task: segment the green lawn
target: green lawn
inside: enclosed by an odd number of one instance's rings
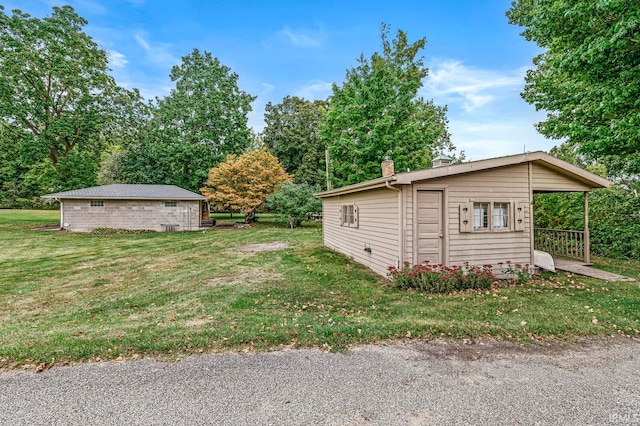
[[[626,276],[634,278],[640,281],[640,262],[629,260],[625,260],[611,259],[592,256],[591,261],[594,267],[607,271]]]
[[[340,349],[352,344],[404,338],[436,338],[459,339],[491,336],[516,341],[572,339],[582,336],[638,335],[640,327],[640,285],[607,282],[564,274],[548,275],[532,284],[518,286],[502,285],[489,292],[471,292],[448,295],[428,295],[391,289],[387,281],[348,259],[323,248],[319,225],[293,230],[273,224],[266,215],[251,229],[213,229],[202,232],[157,233],[134,235],[97,235],[33,229],[58,222],[58,211],[30,211],[0,210],[0,318],[0,367],[82,360],[129,358],[149,355],[179,357],[192,353],[225,350],[265,350],[286,346]],[[238,251],[249,244],[284,242],[290,247],[272,251]],[[639,262],[624,266],[639,271]]]

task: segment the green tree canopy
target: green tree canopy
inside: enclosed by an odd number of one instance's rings
[[[238,76],[208,52],[201,53],[195,48],[192,53],[182,58],[182,63],[173,67],[170,76],[177,85],[168,96],[158,101],[146,136],[142,142],[131,146],[120,161],[126,181],[140,183],[166,183],[197,191],[207,178],[208,171],[230,154],[239,154],[247,150],[251,142],[250,132],[247,126],[247,115],[251,110],[251,102],[256,98],[239,89],[237,82]]]
[[[418,53],[425,47],[426,39],[421,39],[413,43],[408,42],[406,33],[399,29],[393,41],[388,41],[389,27],[383,24],[381,28],[382,53],[374,53],[370,59],[361,56],[356,67],[348,70],[345,82],[340,86],[334,84],[329,109],[321,126],[320,135],[330,149],[333,185],[340,186],[355,183],[380,176],[380,164],[387,155],[395,161],[396,170],[417,169],[430,165],[432,153],[452,148],[447,128],[446,108],[435,106],[432,102],[418,96],[418,91],[423,85],[422,81],[429,72]]]
[[[263,132],[263,143],[280,161],[287,172],[293,175],[295,183],[304,183],[314,186],[326,187],[325,164],[325,142],[319,137],[318,130],[328,103],[323,100],[310,101],[294,96],[286,96],[281,103],[275,105],[270,102],[266,105],[264,118],[266,126]]]
[[[8,136],[5,128],[0,126],[0,208],[13,208],[22,206],[20,200],[26,193],[21,176],[29,170],[24,166],[20,160],[19,146]]]
[[[270,194],[267,198],[266,203],[269,210],[276,215],[276,220],[282,223],[295,227],[301,226],[302,222],[309,219],[309,214],[322,213],[322,203],[320,199],[313,196],[313,194],[320,191],[320,187],[313,187],[305,183],[298,183],[286,182],[279,186],[276,191]]]
[[[591,159],[605,162],[609,171],[615,175],[640,174],[640,3],[636,0],[609,0],[605,1],[583,0],[516,0],[507,14],[510,23],[524,27],[522,34],[527,40],[535,42],[546,50],[534,59],[535,69],[527,72],[523,98],[537,108],[548,111],[547,120],[538,124],[538,131],[550,138],[564,138]]]
[[[128,120],[141,99],[137,91],[128,91],[118,87],[109,75],[107,54],[82,29],[88,22],[76,14],[70,6],[54,7],[51,16],[39,19],[17,10],[8,16],[0,5],[0,124],[3,128],[3,145],[16,144],[12,148],[14,169],[13,182],[4,181],[3,186],[20,187],[20,197],[36,197],[45,192],[75,188],[95,184],[101,151],[114,137],[130,131],[129,123],[140,120]]]

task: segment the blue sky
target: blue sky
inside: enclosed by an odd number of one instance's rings
[[[532,67],[532,58],[540,52],[536,45],[519,36],[520,28],[508,24],[505,15],[511,0],[445,0],[291,1],[85,0],[4,0],[5,13],[16,8],[38,17],[50,15],[52,6],[69,4],[90,23],[84,28],[109,54],[112,73],[118,84],[128,88],[138,87],[146,98],[166,96],[173,86],[168,76],[171,68],[195,48],[208,51],[238,74],[240,88],[257,97],[248,124],[258,131],[262,129],[264,108],[267,102],[278,103],[288,94],[312,99],[324,99],[331,94],[331,83],[343,83],[347,69],[356,65],[356,60],[363,52],[367,57],[381,49],[379,31],[381,22],[390,24],[393,36],[398,28],[407,31],[410,42],[426,36],[428,44],[422,54],[430,70],[420,94],[440,105],[447,105],[452,139],[458,150],[464,150],[470,160],[537,150],[548,150],[558,143],[538,135],[533,126],[544,118],[544,112],[538,112],[520,98],[526,70]]]

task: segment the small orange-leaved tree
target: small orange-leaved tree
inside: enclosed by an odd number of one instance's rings
[[[215,168],[210,169],[207,181],[201,191],[208,199],[214,208],[245,213],[245,222],[250,218],[257,208],[264,203],[268,195],[275,191],[280,184],[291,181],[292,177],[287,174],[277,158],[266,150],[265,149],[248,152],[239,156],[230,155]]]

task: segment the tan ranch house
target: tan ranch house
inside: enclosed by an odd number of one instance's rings
[[[542,248],[550,252],[589,261],[588,192],[595,188],[606,188],[611,184],[608,180],[542,152],[533,152],[452,165],[442,158],[435,159],[434,168],[395,174],[392,169],[380,178],[316,194],[323,201],[323,242],[329,248],[343,254],[385,276],[389,266],[399,266],[405,261],[416,264],[426,261],[453,266],[468,262],[472,265],[497,264],[504,261],[534,265],[534,248]],[[533,194],[546,192],[584,192],[584,230],[534,230],[532,202]],[[384,162],[383,170],[390,165]]]
[[[194,230],[204,225],[210,225],[208,204],[204,196],[172,185],[118,184],[112,184],[43,195],[41,198],[60,201],[60,228],[71,231],[89,232],[96,228],[105,228],[165,231],[181,231]]]

